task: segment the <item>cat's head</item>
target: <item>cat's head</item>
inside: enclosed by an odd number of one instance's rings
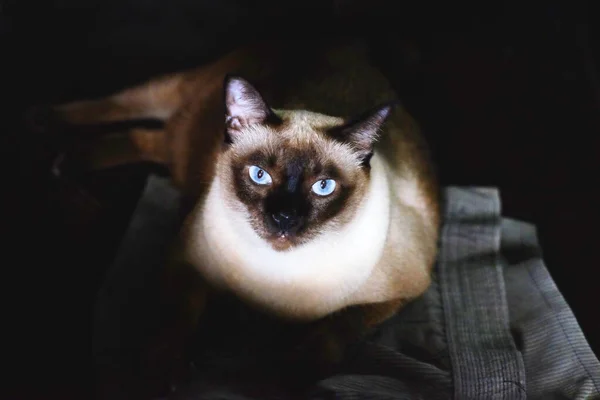
[[[374,145],[380,129],[390,112],[392,103],[373,108],[350,120],[306,111],[288,110],[272,110],[254,86],[238,76],[227,76],[224,84],[225,96],[225,143],[217,174],[225,190],[225,198],[245,213],[255,232],[275,249],[282,251],[307,242],[319,234],[333,232],[351,221],[362,199],[366,196],[370,175],[370,163]]]

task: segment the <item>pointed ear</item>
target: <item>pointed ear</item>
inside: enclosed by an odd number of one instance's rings
[[[379,136],[379,133],[384,123],[387,119],[392,109],[399,102],[391,101],[380,105],[371,109],[339,126],[330,129],[328,133],[335,139],[349,144],[353,146],[360,160],[367,165],[373,152],[374,145]]]
[[[233,139],[244,127],[256,124],[261,124],[278,120],[278,118],[267,104],[257,89],[246,80],[238,76],[228,74],[225,78],[224,85],[224,91],[226,119],[225,118],[227,136],[229,140]]]

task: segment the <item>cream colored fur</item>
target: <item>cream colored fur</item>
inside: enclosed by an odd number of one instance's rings
[[[371,161],[372,169],[368,190],[354,217],[348,224],[337,230],[325,230],[306,244],[285,252],[274,250],[267,242],[258,236],[250,225],[248,212],[226,191],[218,173],[209,190],[207,197],[191,215],[191,227],[187,250],[187,258],[213,285],[229,290],[271,312],[294,319],[315,319],[353,304],[380,302],[395,299],[400,292],[408,298],[419,294],[428,283],[431,260],[426,256],[432,251],[420,245],[419,240],[435,227],[427,225],[427,215],[419,205],[425,202],[416,182],[398,175],[390,169],[382,155],[376,152]],[[394,183],[401,187],[390,187],[390,182]],[[229,166],[217,165],[218,170]]]
[[[380,157],[374,156],[372,162],[372,175],[368,194],[363,200],[353,221],[338,231],[325,231],[308,243],[288,251],[280,252],[275,250],[255,233],[248,221],[247,212],[240,206],[234,205],[223,191],[222,184],[218,178],[214,180],[202,209],[195,212],[188,249],[190,260],[213,284],[230,289],[238,295],[276,313],[303,319],[317,318],[352,303],[352,296],[368,279],[383,253],[389,224],[390,201],[388,184],[385,174],[385,167]]]

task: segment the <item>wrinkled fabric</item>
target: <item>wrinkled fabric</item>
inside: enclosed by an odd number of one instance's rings
[[[439,244],[440,250],[431,287],[422,297],[411,303],[362,342],[355,345],[340,367],[328,377],[312,383],[302,398],[325,399],[600,399],[600,364],[587,343],[576,319],[545,268],[534,225],[502,217],[499,191],[494,188],[446,187],[443,192],[443,225]],[[130,369],[135,364],[136,340],[152,323],[152,291],[158,287],[157,274],[164,262],[168,243],[179,227],[178,194],[165,179],[151,176],[132,219],[131,226],[97,301],[94,352],[97,365],[127,365]],[[189,384],[176,389],[168,399],[200,399],[257,400],[299,398],[298,394],[274,381],[267,382],[268,388],[248,388],[260,384],[234,375],[222,380],[213,379],[199,369]],[[227,321],[208,335],[210,352],[204,352],[199,360],[221,365],[242,365],[244,356],[253,349],[257,351],[279,335],[271,329],[272,338],[253,331],[257,325],[244,314],[233,312],[227,315],[238,315],[246,324],[236,325]]]

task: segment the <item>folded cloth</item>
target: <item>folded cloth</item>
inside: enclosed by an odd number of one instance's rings
[[[444,217],[440,240],[440,251],[431,286],[423,296],[409,305],[353,349],[352,354],[333,375],[314,383],[306,397],[313,399],[552,399],[600,399],[600,364],[590,348],[577,322],[544,265],[534,225],[501,216],[499,191],[494,188],[446,187],[443,192]],[[120,365],[124,368],[133,368],[138,350],[135,345],[152,324],[153,307],[159,307],[153,300],[168,244],[182,223],[177,209],[179,195],[164,178],[150,176],[118,255],[98,296],[95,322],[94,355],[97,366]],[[244,399],[291,398],[293,394],[275,390],[272,396],[253,397],[236,386],[234,375],[227,381],[217,382],[198,372],[189,384],[174,391],[170,399]],[[239,332],[239,341],[248,340],[244,332]],[[231,338],[231,331],[222,336]]]

